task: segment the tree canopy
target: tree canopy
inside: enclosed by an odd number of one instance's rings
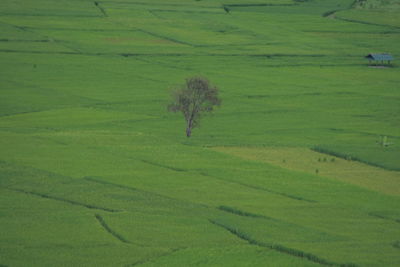
[[[212,112],[215,106],[219,106],[221,104],[221,100],[218,95],[218,91],[217,87],[211,85],[207,78],[197,76],[186,78],[186,83],[182,86],[174,91],[172,95],[173,99],[172,103],[168,106],[168,110],[174,112],[182,112],[186,121],[186,136],[190,137],[192,133],[192,129],[198,126],[202,113],[207,112]]]

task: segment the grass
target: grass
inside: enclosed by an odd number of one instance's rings
[[[321,265],[330,266],[356,266],[353,264],[340,264],[328,261],[324,259],[318,257],[312,254],[297,250],[296,249],[288,248],[278,244],[269,244],[258,241],[250,237],[246,234],[238,230],[214,221],[210,222],[225,229],[237,237],[246,241],[250,244],[271,249],[283,253],[288,254],[292,256],[305,259],[309,261],[317,263]]]
[[[390,171],[377,167],[359,163],[349,156],[337,155],[316,149],[312,150],[305,148],[281,147],[266,147],[262,148],[256,147],[215,147],[214,150],[230,154],[246,159],[269,163],[280,167],[313,174],[317,169],[319,175],[354,184],[368,189],[377,191],[386,194],[396,195],[400,192],[399,175],[399,171]]]
[[[396,58],[400,57],[398,10],[382,6],[372,8],[355,6],[351,0],[315,1],[199,1],[116,1],[48,0],[3,0],[0,4],[0,161],[0,228],[6,230],[0,238],[1,266],[315,266],[319,265],[398,266],[399,262],[399,139],[399,73],[397,59],[390,68],[369,68],[364,56],[374,52],[389,52]],[[186,139],[184,121],[181,114],[168,113],[169,91],[192,75],[204,75],[219,87],[223,105],[213,115],[204,117],[190,139]],[[383,135],[387,137],[389,146],[379,145]],[[348,161],[337,156],[350,157],[357,160]],[[319,148],[322,154],[309,148]]]

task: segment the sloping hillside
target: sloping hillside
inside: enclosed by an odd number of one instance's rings
[[[400,262],[400,160],[400,45],[399,10],[395,1],[379,1],[325,0],[302,1],[280,0],[199,0],[112,0],[98,1],[76,0],[1,0],[0,5],[0,227],[0,266],[341,266],[398,266]],[[223,105],[212,115],[202,117],[200,128],[195,128],[191,138],[185,137],[185,124],[182,114],[167,113],[171,90],[193,75],[203,75],[219,88]],[[366,54],[391,53],[395,59],[391,65],[370,66]]]

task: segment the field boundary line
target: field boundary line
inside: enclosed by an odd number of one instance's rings
[[[32,40],[26,39],[14,39],[2,38],[4,39],[0,39],[0,42],[11,42],[9,43],[16,42],[27,42],[29,43],[34,42],[45,43],[50,42],[54,42],[48,39],[40,39],[42,40],[34,39],[30,39]],[[61,41],[55,40],[53,41],[56,43]]]
[[[7,16],[26,17],[32,16],[35,17],[64,17],[83,18],[98,18],[103,16],[93,15],[86,15],[60,14],[46,14],[22,13],[12,13],[0,12],[0,16]]]
[[[335,234],[333,235],[327,232],[322,231],[317,229],[311,228],[307,226],[302,225],[280,219],[267,216],[258,214],[256,214],[244,211],[234,208],[226,206],[220,206],[216,208],[218,209],[225,212],[226,212],[239,216],[252,218],[255,219],[261,219],[269,221],[269,223],[278,223],[279,225],[280,226],[285,227],[289,226],[294,227],[297,229],[295,230],[303,231],[312,232],[324,235],[328,235],[334,237],[342,239],[346,238],[345,237]]]
[[[400,27],[398,26],[391,25],[385,24],[379,24],[365,21],[350,19],[335,16],[335,19],[347,22],[362,24],[367,25],[375,26],[386,27],[396,29],[400,29]]]
[[[92,55],[96,56],[96,54],[84,53],[80,52],[64,51],[39,51],[30,50],[32,51],[26,50],[22,50],[4,49],[0,49],[0,52],[7,53],[14,53],[33,54],[48,54],[53,55],[57,54],[62,55]]]
[[[35,35],[45,39],[49,39],[52,37],[45,35],[43,35],[37,32],[33,29],[28,27],[21,26],[17,26],[17,25],[0,21],[0,23],[8,26],[13,27],[21,31],[25,32],[29,32],[34,34]],[[71,51],[73,51],[79,53],[83,53],[80,50],[73,47],[71,47],[65,44],[67,42],[65,41],[60,41],[58,40],[57,42],[53,42],[59,46],[66,48]],[[52,39],[54,39],[53,37]]]
[[[222,57],[220,58],[229,57],[264,57],[268,58],[281,57],[327,57],[332,55],[301,55],[279,54],[219,54],[213,53],[209,54],[205,53],[162,53],[136,53],[114,52],[108,52],[110,53],[102,52],[83,52],[79,50],[66,46],[64,42],[58,42],[56,43],[75,51],[54,51],[26,50],[4,49],[0,49],[0,52],[7,53],[14,53],[37,54],[58,54],[63,55],[98,56],[110,56],[137,57]],[[291,64],[269,65],[263,65],[263,67],[291,67],[314,66],[330,67],[341,66],[362,66],[366,64],[355,64],[314,64],[308,63],[306,64]],[[194,46],[201,47],[201,45],[192,45]]]
[[[218,207],[219,210],[233,214],[240,216],[247,217],[257,218],[264,219],[268,219],[275,220],[275,219],[267,217],[266,216],[252,213],[240,210],[232,207],[222,205]]]
[[[155,166],[171,170],[178,172],[187,172],[188,170],[183,169],[170,166],[166,165],[151,161],[143,159],[140,159],[141,162]]]
[[[140,189],[123,185],[113,183],[97,179],[95,178],[97,177],[93,177],[85,176],[87,177],[83,177],[83,179],[96,183],[102,184],[104,185],[116,187],[130,191],[137,192],[139,192],[151,195],[170,200],[175,201],[182,203],[198,206],[200,206],[204,208],[210,208],[210,207],[204,204],[188,201],[189,200],[175,198],[157,193]]]
[[[368,213],[368,215],[373,217],[381,219],[390,221],[398,223],[400,223],[400,219],[395,219],[384,216],[373,212],[369,212],[371,213]],[[399,244],[400,246],[400,243]]]
[[[161,6],[180,7],[189,7],[204,8],[215,9],[219,9],[219,7],[217,6],[208,6],[204,5],[200,6],[196,6],[192,4],[181,3],[177,4],[173,3],[165,3],[161,2],[155,3],[147,2],[121,1],[112,1],[102,0],[97,2],[102,3],[121,4],[130,5],[134,5]]]
[[[279,195],[284,197],[300,201],[303,201],[311,203],[318,203],[318,201],[306,199],[301,197],[296,196],[272,190],[266,188],[253,185],[247,184],[229,179],[227,179],[219,177],[202,172],[198,172],[198,174],[208,177],[210,177],[227,182],[240,185],[246,187],[256,190],[263,191],[273,194]]]
[[[387,134],[382,134],[364,131],[359,131],[350,129],[338,128],[324,128],[331,131],[340,132],[351,133],[355,133],[370,136],[377,137],[386,136],[389,138],[400,139],[400,136],[393,135]],[[375,98],[376,97],[380,97],[379,95],[371,94],[353,94],[356,95],[364,97],[371,97]],[[399,101],[400,99],[400,97],[394,97],[390,96],[390,98],[398,98]],[[358,115],[354,115],[352,116],[356,116]]]
[[[95,217],[96,219],[99,223],[105,230],[107,232],[113,236],[120,241],[124,243],[130,244],[132,243],[119,234],[112,229],[110,227],[105,221],[103,217],[101,215],[97,214],[95,214]]]
[[[333,262],[327,260],[310,253],[295,249],[286,247],[279,244],[267,243],[260,241],[255,240],[245,233],[236,228],[231,227],[213,220],[209,219],[210,223],[226,230],[240,239],[247,242],[251,245],[253,245],[269,249],[292,256],[305,259],[325,266],[329,266],[352,267],[356,267],[357,265],[350,263],[341,264]]]
[[[182,10],[164,9],[150,9],[147,11],[156,12],[162,12],[179,13],[183,13],[200,14],[215,14],[219,15],[223,14],[222,12],[214,11],[204,11],[186,10]],[[163,18],[159,17],[162,19],[165,19]]]
[[[375,31],[371,32],[364,31],[366,32],[360,31],[343,31],[325,30],[303,30],[303,32],[310,33],[324,33],[343,34],[360,34],[379,35],[385,35],[396,34],[400,34],[400,32],[398,31]]]
[[[285,4],[285,3],[280,4],[264,3],[256,3],[252,4],[223,4],[224,7],[260,7],[280,7],[293,6],[297,6],[300,4],[296,3],[289,3]]]
[[[90,209],[100,210],[108,212],[120,212],[123,210],[119,210],[101,207],[89,204],[83,203],[77,201],[49,195],[32,191],[29,191],[21,189],[3,187],[12,191],[13,191],[30,195],[32,195],[43,198],[62,202],[67,203],[72,205],[84,207]]]
[[[62,31],[75,31],[94,32],[135,32],[139,30],[134,29],[95,29],[75,28],[71,28],[51,27],[43,27],[23,26],[16,26],[18,27],[22,30],[26,29],[37,30],[43,30]]]
[[[105,10],[100,4],[100,2],[96,1],[94,1],[94,4],[99,10],[103,15],[104,17],[108,17],[108,15]]]
[[[219,177],[212,175],[210,175],[204,172],[196,170],[184,169],[174,167],[150,161],[144,159],[140,159],[132,158],[134,160],[141,161],[141,162],[155,166],[177,172],[186,172],[195,174],[216,179],[223,181],[240,185],[246,187],[261,191],[269,192],[270,193],[275,194],[299,201],[303,201],[311,203],[318,203],[317,201],[313,200],[306,199],[302,197],[292,195],[272,190],[262,187],[260,187],[243,183]],[[90,177],[85,177],[85,179],[93,180],[98,182],[98,180]],[[115,185],[118,186],[120,185]]]
[[[186,249],[186,247],[182,247],[184,248],[177,248],[173,249],[168,252],[162,254],[156,257],[151,258],[143,260],[138,261],[131,264],[124,265],[124,267],[131,267],[136,266],[150,262],[156,260],[156,259],[168,256],[178,251]]]
[[[172,42],[179,44],[186,45],[194,47],[198,46],[197,45],[187,42],[175,39],[174,38],[162,35],[149,31],[142,29],[135,29],[138,31],[149,35],[155,37],[159,38]]]
[[[382,24],[374,23],[366,21],[345,18],[337,16],[338,11],[339,12],[353,9],[355,4],[357,1],[355,0],[349,7],[340,9],[332,10],[326,12],[322,14],[322,17],[329,18],[329,17],[334,19],[337,20],[354,23],[368,25],[384,27],[387,27],[395,29],[400,29],[400,27],[398,26],[390,25],[386,24]]]
[[[43,110],[38,110],[24,111],[16,113],[0,114],[0,119],[6,117],[12,117],[12,116],[28,114],[33,113],[37,113],[47,111],[59,110],[57,109],[45,109]],[[1,127],[4,128],[6,127]]]
[[[310,148],[310,150],[320,153],[328,155],[337,157],[342,159],[354,161],[371,166],[385,170],[390,171],[394,171],[399,172],[400,168],[387,167],[379,163],[372,162],[367,160],[364,160],[358,157],[343,153],[324,148],[319,146],[315,146]]]

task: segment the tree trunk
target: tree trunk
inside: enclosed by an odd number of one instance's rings
[[[189,137],[191,136],[191,129],[192,128],[188,127],[186,129],[186,136]]]

